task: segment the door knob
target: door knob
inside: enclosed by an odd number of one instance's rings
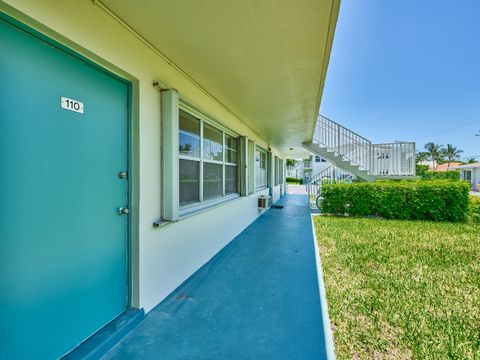
[[[118,208],[118,214],[123,215],[125,215],[129,213],[129,209],[125,207],[122,207]]]

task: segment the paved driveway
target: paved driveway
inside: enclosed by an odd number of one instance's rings
[[[287,193],[290,194],[305,195],[307,194],[306,185],[297,185],[287,184]]]

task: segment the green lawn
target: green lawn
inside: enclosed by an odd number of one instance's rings
[[[407,221],[316,216],[314,220],[321,256],[331,323],[334,334],[335,350],[338,359],[480,359],[480,225]]]

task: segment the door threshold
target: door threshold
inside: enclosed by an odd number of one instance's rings
[[[61,358],[61,360],[80,360],[78,359],[89,360],[98,359],[104,355],[121,340],[143,320],[145,316],[144,309],[129,309],[107,324],[68,353]]]

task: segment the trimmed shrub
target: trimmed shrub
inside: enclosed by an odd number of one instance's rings
[[[480,223],[480,197],[478,196],[470,196],[469,201],[469,220],[472,222],[476,223]]]
[[[303,182],[303,180],[302,179],[298,179],[293,177],[286,177],[286,182],[289,183],[297,184],[301,185]]]
[[[369,216],[374,215],[389,219],[448,221],[467,221],[469,206],[469,183],[464,181],[443,180],[429,181],[380,181],[365,183],[339,184],[324,184],[321,189],[322,202],[320,210],[324,213],[340,215],[361,216]]]
[[[418,176],[422,176],[428,171],[429,167],[428,165],[416,164],[416,175]]]
[[[435,171],[426,171],[421,175],[421,179],[426,180],[448,180],[446,179],[455,180],[460,180],[460,171],[458,170],[450,170],[446,171],[443,171],[439,172]]]

